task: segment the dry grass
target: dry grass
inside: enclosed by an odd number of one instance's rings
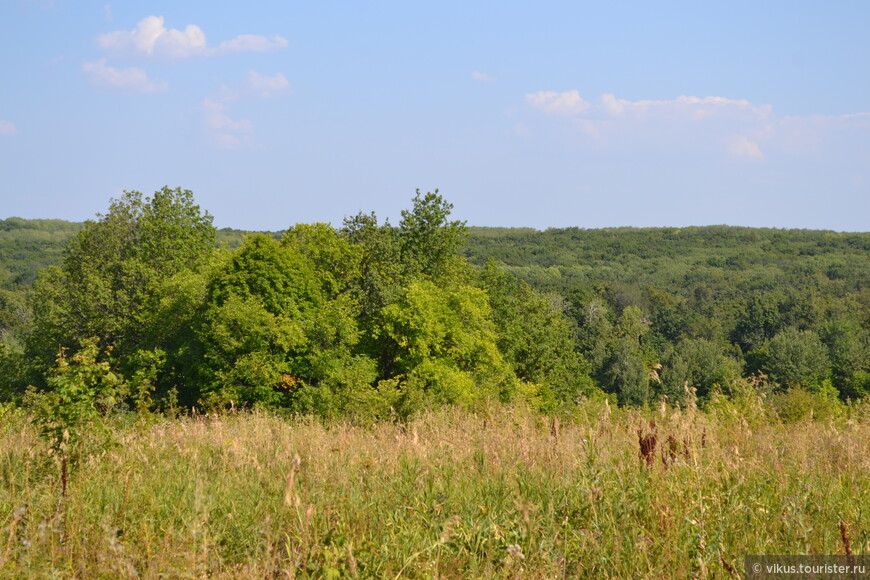
[[[665,409],[640,413],[590,403],[558,421],[519,408],[495,407],[476,413],[446,410],[421,416],[405,425],[324,425],[311,420],[288,420],[257,414],[147,421],[115,426],[113,446],[94,449],[71,470],[66,497],[61,501],[58,463],[22,416],[8,413],[0,430],[0,577],[104,578],[211,577],[223,578],[322,577],[383,578],[736,577],[746,554],[837,554],[847,549],[857,555],[869,553],[870,467],[870,424],[855,417],[835,423],[757,424]],[[639,437],[648,435],[654,420],[658,446],[651,461],[639,448]]]

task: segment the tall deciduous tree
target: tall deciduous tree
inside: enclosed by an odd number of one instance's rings
[[[453,206],[444,199],[437,191],[429,192],[424,195],[417,190],[411,210],[402,210],[402,219],[399,226],[399,236],[401,243],[401,257],[406,270],[406,274],[417,275],[421,274],[437,278],[447,273],[451,265],[456,263],[459,249],[464,240],[466,233],[466,222],[449,220]]]
[[[33,297],[34,331],[31,337],[31,347],[45,363],[53,361],[59,347],[73,348],[89,337],[99,337],[101,347],[111,345],[128,354],[140,348],[151,348],[142,341],[148,330],[143,323],[146,304],[157,287],[176,274],[201,268],[210,260],[215,248],[215,232],[210,215],[201,211],[194,201],[192,191],[165,187],[148,198],[137,192],[127,192],[112,202],[108,213],[86,223],[85,228],[69,242],[61,267],[48,268],[37,280]]]
[[[354,267],[354,249],[331,228],[316,226],[292,228],[280,243],[265,234],[249,238],[210,279],[198,336],[203,348],[203,359],[198,371],[198,381],[202,383],[205,396],[214,403],[258,404],[288,406],[304,411],[317,410],[325,413],[338,411],[354,390],[364,389],[375,379],[373,362],[365,356],[355,356],[352,351],[359,338],[356,303],[342,290],[342,273]]]
[[[762,348],[763,370],[767,372],[772,380],[785,387],[800,385],[812,390],[819,388],[823,380],[829,378],[831,368],[826,347],[815,332],[798,330],[793,327],[789,327],[778,333]]]
[[[461,285],[448,288],[440,287],[430,280],[413,281],[405,290],[401,300],[386,307],[383,314],[384,326],[379,332],[394,345],[395,365],[406,399],[419,396],[439,403],[470,403],[485,397],[509,399],[516,394],[516,378],[496,346],[496,334],[486,291],[467,285]]]
[[[569,321],[563,311],[553,299],[549,299],[512,275],[498,268],[493,261],[488,261],[481,274],[481,285],[488,292],[497,331],[497,344],[519,379],[539,386],[538,398],[545,409],[551,410],[582,395],[590,394],[596,389],[589,374],[590,366],[576,350],[576,344]]]

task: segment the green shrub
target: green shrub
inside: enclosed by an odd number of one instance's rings
[[[819,391],[813,392],[798,386],[785,391],[772,393],[767,399],[767,403],[783,423],[793,423],[803,420],[824,420],[840,416],[843,412],[843,404],[838,400],[836,391],[829,381],[824,381]]]

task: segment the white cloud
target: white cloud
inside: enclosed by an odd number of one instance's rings
[[[771,110],[769,105],[756,106],[747,100],[738,100],[715,96],[700,97],[692,96],[681,96],[671,100],[643,100],[633,101],[617,98],[614,94],[604,93],[594,105],[582,99],[577,89],[564,92],[542,91],[526,94],[525,98],[533,107],[546,113],[559,115],[620,118],[628,116],[639,117],[655,116],[660,117],[680,118],[698,121],[712,117],[741,115],[761,118],[770,114]]]
[[[679,117],[697,121],[712,117],[724,115],[747,114],[758,117],[764,117],[768,115],[771,109],[768,105],[756,106],[744,99],[738,100],[717,96],[698,97],[694,96],[679,96],[672,100],[647,100],[631,101],[617,98],[612,94],[603,94],[600,99],[600,110],[614,117],[619,117],[629,114],[637,116],[653,115]]]
[[[234,121],[225,114],[225,104],[207,98],[203,102],[202,107],[206,114],[205,118],[208,127],[216,130],[243,133],[249,133],[253,131],[253,127],[250,121],[245,120],[239,121]]]
[[[207,44],[204,32],[197,25],[188,25],[184,31],[164,28],[164,17],[148,16],[140,21],[133,31],[121,30],[100,35],[97,39],[98,45],[103,49],[122,52],[135,52],[151,56],[155,55],[166,56],[172,58],[182,58],[204,53]]]
[[[870,128],[870,112],[860,112],[836,116],[815,115],[799,117],[777,117],[770,105],[719,96],[681,96],[665,100],[625,100],[608,93],[589,103],[582,99],[577,90],[563,92],[541,91],[525,94],[529,110],[560,118],[553,126],[558,128],[560,135],[568,135],[597,150],[610,151],[626,154],[630,152],[656,154],[672,153],[684,158],[708,155],[754,161],[781,159],[783,155],[800,157],[824,155],[848,157],[854,154],[854,144],[864,142]]]
[[[97,45],[106,50],[172,58],[187,58],[195,56],[221,55],[237,52],[259,52],[284,48],[288,46],[287,40],[280,36],[269,37],[246,34],[221,43],[215,48],[209,48],[204,31],[197,25],[188,25],[182,30],[165,28],[163,16],[147,16],[138,23],[135,29],[115,31],[97,36]]]
[[[13,135],[17,133],[17,129],[14,123],[0,119],[0,135]]]
[[[106,64],[106,58],[96,62],[85,62],[82,66],[83,71],[93,84],[104,87],[138,93],[150,93],[163,91],[168,89],[168,84],[162,81],[152,81],[144,70],[140,68],[133,68],[117,69]]]
[[[495,78],[485,73],[477,71],[471,73],[471,78],[476,81],[483,82],[495,82],[496,80]]]
[[[741,136],[733,140],[729,149],[729,152],[735,157],[740,158],[762,160],[764,156],[758,144],[745,136]]]
[[[219,55],[237,52],[264,52],[286,48],[289,44],[286,39],[278,35],[267,37],[259,35],[244,34],[237,37],[231,40],[220,43],[211,53]]]
[[[247,120],[234,121],[226,114],[226,104],[208,98],[203,101],[201,107],[205,126],[214,145],[221,149],[236,149],[253,143],[251,136],[253,132],[253,124]]]
[[[234,120],[228,112],[229,104],[254,97],[265,99],[292,92],[292,88],[287,78],[281,73],[266,75],[250,70],[246,81],[235,86],[221,85],[216,94],[203,100],[199,107],[205,132],[213,145],[221,149],[235,149],[261,146],[253,139],[254,125],[248,120]]]
[[[248,86],[254,93],[263,98],[269,98],[277,95],[289,93],[292,89],[288,80],[283,74],[279,73],[272,76],[263,75],[254,71],[250,71],[248,78]]]
[[[577,115],[585,111],[590,108],[590,104],[582,98],[577,90],[564,91],[566,92],[544,91],[540,91],[526,95],[526,100],[535,108],[550,114],[565,115]]]
[[[770,105],[757,105],[745,99],[734,99],[718,96],[679,96],[673,99],[659,100],[626,100],[606,92],[593,102],[585,102],[576,90],[562,92],[542,91],[526,94],[525,99],[533,109],[547,114],[568,117],[575,132],[595,142],[598,147],[624,150],[654,147],[656,152],[666,149],[682,150],[689,155],[707,148],[736,158],[763,160],[762,143],[771,138],[775,123]]]

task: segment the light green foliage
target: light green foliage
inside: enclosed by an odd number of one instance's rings
[[[787,423],[793,423],[803,420],[811,420],[826,421],[834,417],[840,416],[844,411],[844,405],[839,400],[837,391],[827,379],[812,392],[798,385],[794,386],[786,391],[773,393],[768,398],[768,404],[782,422]]]
[[[406,389],[425,392],[427,397],[439,403],[468,403],[487,397],[511,398],[515,393],[516,379],[496,346],[496,334],[486,293],[480,289],[465,285],[453,288],[443,288],[428,280],[420,280],[410,284],[399,302],[387,306],[383,313],[383,334],[394,345],[396,374],[403,377]]]
[[[298,224],[288,229],[282,240],[282,245],[295,247],[308,258],[316,271],[325,296],[334,297],[346,291],[350,285],[356,282],[360,276],[361,247],[350,243],[328,224],[319,223],[315,224]]]
[[[686,386],[703,399],[718,389],[727,395],[741,371],[747,380],[764,372],[779,384],[800,384],[813,392],[835,387],[842,399],[864,397],[870,389],[870,302],[869,235],[722,227],[582,230],[574,228],[549,230],[470,228],[450,217],[452,206],[437,192],[417,193],[398,225],[380,224],[373,213],[348,218],[339,232],[325,224],[297,225],[283,233],[244,239],[241,232],[222,230],[227,249],[216,252],[211,218],[194,205],[191,192],[165,188],[147,198],[133,191],[113,201],[106,215],[86,225],[16,219],[0,220],[0,341],[8,346],[0,364],[9,370],[0,397],[17,399],[29,383],[44,387],[58,347],[77,348],[82,339],[99,335],[101,347],[113,346],[117,369],[143,387],[131,405],[164,406],[173,392],[187,409],[205,397],[218,407],[228,401],[314,411],[322,415],[388,416],[394,410],[433,403],[431,383],[442,380],[446,400],[465,400],[465,394],[481,390],[466,368],[436,350],[414,362],[418,380],[407,379],[409,351],[384,329],[406,325],[411,286],[430,280],[444,295],[457,296],[476,286],[488,294],[496,347],[514,375],[517,391],[547,411],[594,392],[589,377],[625,403],[643,404],[664,393],[670,401],[692,404]],[[62,263],[43,272],[28,298],[28,284],[41,264],[57,264],[61,243],[74,235]],[[493,256],[507,273],[500,277],[487,275],[485,261]],[[485,270],[479,277],[458,252],[463,252]],[[792,331],[815,333],[817,340],[791,335]]]
[[[165,367],[167,361],[166,352],[161,349],[152,350],[138,350],[131,358],[130,365],[134,370],[130,378],[128,390],[133,397],[135,410],[140,413],[149,413],[154,405],[153,396],[159,376]]]
[[[232,295],[243,299],[254,298],[269,312],[275,315],[283,314],[294,315],[315,307],[322,301],[322,292],[317,281],[313,264],[295,246],[281,243],[268,236],[260,234],[251,237],[233,255],[228,265],[213,275],[208,288],[208,300],[213,303],[222,304]]]
[[[25,219],[13,217],[6,219],[0,219],[0,288],[18,292],[27,288],[35,279],[40,269],[60,263],[65,246],[69,239],[82,229],[83,224],[50,219]]]
[[[615,329],[618,337],[625,339],[641,344],[643,338],[649,330],[649,324],[639,307],[632,305],[625,308],[619,318]]]
[[[31,318],[31,314],[27,304],[27,293],[3,289],[0,283],[0,343],[20,346],[27,331]]]
[[[776,413],[765,402],[765,398],[769,393],[767,389],[755,382],[740,377],[727,385],[727,391],[717,389],[710,393],[704,402],[703,409],[722,424],[739,425],[747,425],[754,428],[769,424],[776,419]]]
[[[80,349],[69,357],[63,348],[58,355],[55,366],[47,380],[48,389],[44,394],[31,394],[34,416],[43,433],[49,440],[53,448],[60,450],[62,446],[75,446],[88,433],[96,429],[105,429],[105,420],[110,412],[120,404],[128,393],[128,387],[122,376],[113,369],[111,358],[111,348],[101,352],[96,336],[83,341]]]

